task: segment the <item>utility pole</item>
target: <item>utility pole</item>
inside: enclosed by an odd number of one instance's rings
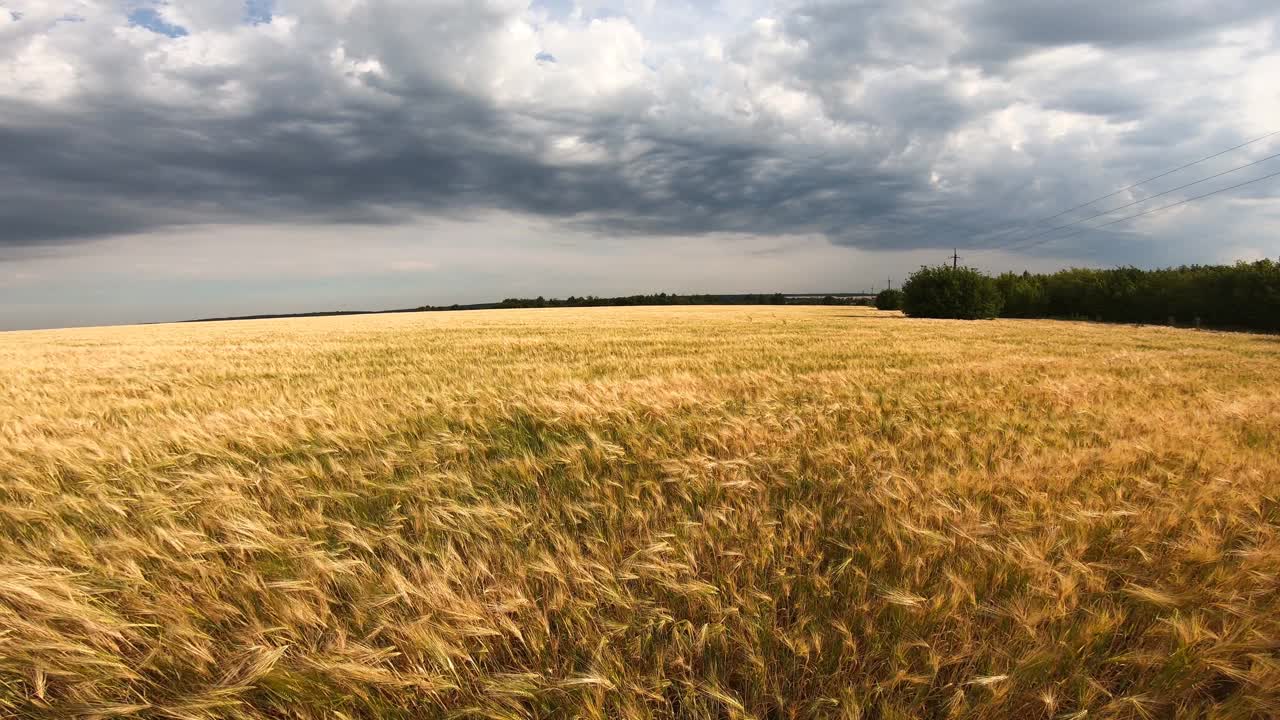
[[[951,258],[953,261],[953,270],[958,270],[958,262],[960,258],[958,255],[958,247],[953,250],[953,255]]]

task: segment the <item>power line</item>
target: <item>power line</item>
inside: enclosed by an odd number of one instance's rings
[[[1188,188],[1265,162],[1280,157],[1280,152],[1252,162],[1146,197],[1076,221],[1045,230],[1041,232],[1013,241],[1006,245],[999,245],[991,249],[1013,250],[1021,243],[1107,215]]]
[[[1251,145],[1279,134],[1280,130],[1276,130],[1238,145],[1183,165],[1137,182],[1123,188],[1072,207],[1052,215],[1018,225],[996,232],[995,236],[1032,226],[1055,219],[1064,215],[1092,204],[1109,198],[1147,183],[1167,176],[1201,163],[1210,160]]]
[[[1114,220],[1095,226],[1082,229],[1074,233],[1058,238],[1048,238],[1019,249],[1024,250],[1056,240],[1065,240],[1095,230],[1156,213],[1195,201],[1206,198],[1276,177],[1280,175],[1280,170],[1258,178],[1182,200],[1177,202]]]

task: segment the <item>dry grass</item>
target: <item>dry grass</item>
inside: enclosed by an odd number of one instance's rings
[[[23,333],[0,335],[0,717],[203,718],[1280,718],[1280,342],[1271,337],[1029,321],[915,321],[844,308],[697,308],[482,312]]]

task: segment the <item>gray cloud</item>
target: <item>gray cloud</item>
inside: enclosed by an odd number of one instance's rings
[[[1244,138],[1276,99],[1254,97],[1226,80],[1260,72],[1225,54],[1223,34],[1274,22],[1272,2],[947,2],[791,2],[775,20],[734,29],[718,58],[679,38],[647,45],[622,8],[539,25],[515,2],[377,0],[346,16],[337,3],[279,2],[229,14],[210,0],[154,6],[147,25],[188,30],[179,39],[151,33],[123,6],[73,25],[10,7],[16,20],[0,27],[0,68],[9,67],[9,85],[0,84],[0,250],[76,244],[105,236],[219,222],[398,223],[423,213],[450,216],[495,209],[550,217],[603,234],[818,233],[837,243],[884,250],[995,244],[989,231],[1041,216]],[[1259,47],[1240,48],[1240,58],[1275,58],[1274,37],[1259,29]],[[1130,258],[1095,240],[1077,247],[1095,258]],[[1088,49],[1066,57],[1051,52],[1075,47]]]
[[[905,180],[895,175],[853,170],[828,157],[788,158],[766,147],[661,136],[618,122],[561,120],[557,125],[616,152],[635,142],[652,148],[632,158],[623,174],[612,162],[562,166],[537,160],[536,152],[545,142],[480,102],[457,95],[424,96],[405,110],[346,112],[340,117],[265,113],[230,119],[181,118],[105,103],[83,106],[63,115],[41,114],[39,125],[13,126],[0,131],[1,167],[14,182],[0,201],[0,212],[18,222],[6,223],[3,238],[10,245],[67,242],[109,233],[135,232],[163,226],[215,222],[221,218],[267,222],[320,218],[336,222],[394,221],[418,211],[457,212],[466,208],[496,208],[573,218],[602,229],[671,233],[733,230],[766,232],[839,231],[833,220],[851,213],[879,216],[896,202]],[[758,169],[767,162],[776,168],[767,178]]]
[[[967,26],[977,31],[974,54],[979,56],[995,48],[1022,54],[1036,48],[1082,44],[1114,49],[1148,46],[1176,46],[1191,40],[1209,37],[1223,29],[1274,17],[1276,10],[1274,4],[1261,0],[1135,0],[1124,2],[1109,0],[1077,0],[1068,4],[1051,0],[1026,0],[1019,2],[972,3],[968,12]]]

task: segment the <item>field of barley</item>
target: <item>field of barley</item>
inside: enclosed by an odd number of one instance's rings
[[[494,311],[0,333],[0,718],[668,718],[672,719],[909,718],[1280,718],[1280,337],[1041,321],[936,322],[853,308],[741,307]]]

